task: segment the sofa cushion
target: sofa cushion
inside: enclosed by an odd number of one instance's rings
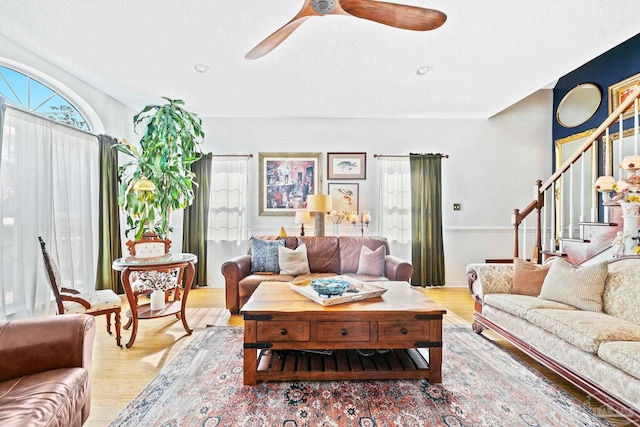
[[[519,317],[526,319],[527,312],[531,309],[539,309],[544,308],[553,309],[578,310],[575,307],[565,304],[526,295],[504,294],[489,294],[485,296],[484,303]]]
[[[384,246],[385,250],[385,255],[389,255],[390,252],[387,240],[383,237],[373,236],[338,236],[340,253],[340,274],[351,273],[356,273],[359,266],[359,259],[362,247],[365,246],[372,250],[376,250],[379,246]]]
[[[640,325],[602,313],[578,310],[532,309],[527,312],[527,320],[537,326],[557,336],[587,352],[596,354],[601,343],[608,341],[640,341]]]
[[[540,293],[542,285],[551,265],[552,264],[538,265],[522,259],[516,258],[514,259],[513,276],[513,284],[511,292],[515,294],[527,295],[537,297]]]
[[[374,250],[369,249],[367,246],[362,246],[359,258],[359,265],[356,274],[376,276],[384,276],[385,272],[385,248],[381,246]]]
[[[278,251],[278,247],[282,247],[286,244],[284,240],[264,240],[251,237],[251,250],[252,254],[251,261],[251,272],[270,272],[277,273],[279,272]]]
[[[255,287],[264,281],[281,282],[288,282],[293,280],[294,276],[290,275],[274,274],[252,274],[239,281],[239,286],[255,285]]]
[[[292,249],[296,248],[298,244],[298,240],[297,236],[288,236],[284,237],[277,235],[254,235],[250,238],[254,239],[267,240],[271,241],[272,240],[284,240],[285,244],[285,247]],[[251,241],[249,241],[249,247],[247,253],[248,255],[252,255],[251,246]]]
[[[337,275],[334,273],[311,273],[307,274],[299,275],[292,280],[292,283],[299,285],[310,284],[311,280],[322,278],[333,277]]]
[[[563,303],[571,305],[583,310],[598,312],[602,312],[602,296],[608,272],[608,262],[603,262],[591,265],[576,267],[562,259],[559,259],[552,263],[548,273],[544,280],[539,297],[545,299]]]
[[[7,426],[33,426],[37,425],[62,426],[80,425],[83,421],[79,419],[82,407],[88,403],[90,394],[89,373],[85,368],[76,367],[57,369],[0,382],[0,425]]]
[[[338,238],[336,236],[316,237],[303,236],[305,237],[299,237],[299,244],[303,243],[306,245],[310,271],[312,273],[331,273],[340,274],[340,259]]]
[[[598,352],[599,357],[640,380],[640,342],[616,341],[611,342],[605,342],[600,345]]]
[[[640,259],[623,259],[610,263],[609,268],[609,273],[605,285],[605,289],[603,295],[603,312],[613,316],[640,324],[640,285]]]
[[[307,255],[306,244],[302,244],[295,249],[290,249],[283,246],[278,248],[278,259],[280,271],[280,274],[297,276],[303,274],[309,274],[310,272]]]

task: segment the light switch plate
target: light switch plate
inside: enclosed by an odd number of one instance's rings
[[[460,211],[461,209],[461,204],[459,203],[454,203],[453,206],[453,210],[456,211]]]

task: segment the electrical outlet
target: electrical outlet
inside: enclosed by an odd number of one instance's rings
[[[461,209],[461,204],[459,203],[454,203],[453,206],[453,210],[456,211],[460,211]]]

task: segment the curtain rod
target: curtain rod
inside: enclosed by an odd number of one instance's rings
[[[222,157],[220,158],[231,157],[243,157],[252,158],[253,156],[253,154],[223,154],[216,155],[211,153],[213,158]]]
[[[376,158],[407,158],[411,156],[409,155],[388,155],[378,154],[374,154],[373,157]],[[449,158],[449,155],[447,154],[441,154],[439,155],[443,158]]]

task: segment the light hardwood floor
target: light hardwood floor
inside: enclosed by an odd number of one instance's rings
[[[97,331],[93,354],[92,381],[92,399],[91,414],[86,426],[106,427],[126,405],[136,397],[140,392],[189,342],[209,325],[229,325],[242,326],[242,318],[236,315],[232,316],[224,307],[224,289],[198,288],[192,290],[188,298],[188,308],[187,319],[194,332],[191,336],[185,334],[181,321],[172,316],[164,318],[140,321],[137,337],[132,349],[118,348],[115,343],[115,337],[107,334],[104,316],[97,318]],[[466,288],[442,287],[419,289],[448,310],[444,323],[455,324],[470,324],[473,319],[473,301]],[[493,334],[485,332],[485,336],[512,352],[576,397],[581,402],[588,402],[586,395],[517,350]],[[123,344],[129,340],[130,332],[123,330]],[[123,307],[127,299],[123,297]],[[123,314],[123,324],[127,321]],[[599,407],[596,401],[592,406]]]

